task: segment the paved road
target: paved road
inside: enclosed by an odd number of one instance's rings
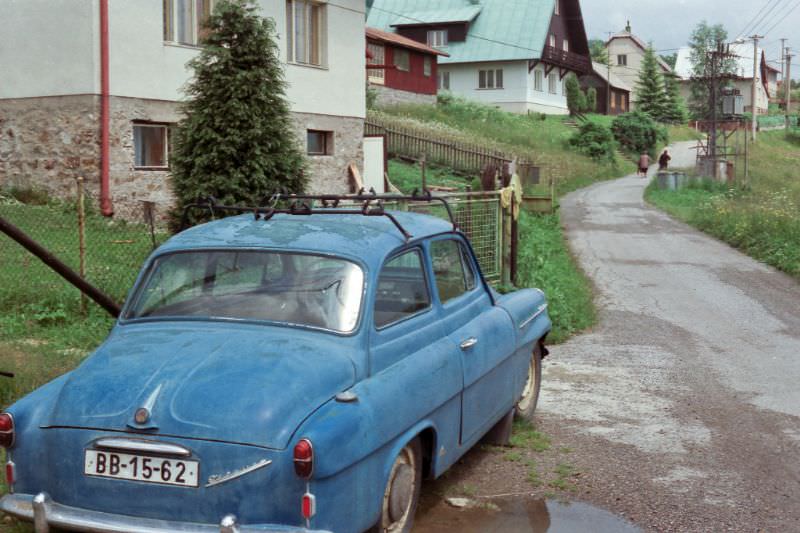
[[[545,367],[541,405],[542,425],[560,439],[574,443],[576,462],[587,474],[588,492],[578,496],[620,513],[647,529],[663,531],[800,531],[800,283],[649,207],[642,199],[647,180],[629,177],[579,190],[561,201],[562,217],[574,254],[595,284],[600,314],[597,328],[553,349]],[[691,160],[686,144],[675,148],[678,160]]]

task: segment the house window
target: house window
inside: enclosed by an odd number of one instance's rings
[[[439,71],[438,76],[438,90],[450,90],[450,73],[448,72]]]
[[[612,92],[611,98],[609,99],[610,101],[611,110],[615,110],[616,108],[617,94]]]
[[[430,77],[432,74],[432,60],[429,56],[424,58],[423,69],[423,73],[425,77]]]
[[[553,34],[551,34],[549,38],[549,46],[555,48],[556,46],[556,36]]]
[[[555,73],[551,73],[548,77],[549,93],[553,94],[557,94],[557,76]]]
[[[372,57],[367,59],[368,64],[384,66],[385,64],[385,48],[383,45],[372,43],[368,43],[367,48]],[[379,69],[368,69],[367,72],[369,82],[382,85],[385,83],[385,69],[381,68]]]
[[[214,0],[163,0],[163,23],[164,41],[173,42],[197,47],[203,35],[203,24],[210,15],[214,6]]]
[[[556,15],[560,15],[560,0],[556,0],[555,2],[554,13]]]
[[[168,156],[169,128],[168,124],[133,123],[134,151],[134,167],[144,169],[164,169],[168,168]]]
[[[432,30],[427,32],[427,42],[428,46],[435,47],[444,47],[448,46],[448,30]]]
[[[401,71],[408,72],[410,71],[410,54],[408,50],[395,49],[394,54],[393,63],[396,68]]]
[[[534,73],[534,89],[537,91],[543,91],[543,72],[540,70],[535,70]]]
[[[325,44],[326,34],[325,5],[316,3],[309,0],[287,0],[286,4],[287,14],[287,34],[288,61],[293,63],[318,66],[325,66]]]
[[[307,154],[310,155],[316,156],[333,155],[333,132],[329,131],[311,130],[307,130]]]
[[[503,89],[503,69],[497,69],[495,70],[479,70],[479,89]]]
[[[627,55],[623,54],[621,54],[617,56],[617,64],[621,66],[627,66]]]
[[[563,50],[566,52],[570,51],[569,50],[569,41],[566,39],[564,39],[563,42]]]

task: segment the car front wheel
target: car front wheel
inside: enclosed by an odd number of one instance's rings
[[[422,479],[422,452],[419,438],[415,438],[406,445],[397,456],[390,472],[389,478],[384,492],[381,516],[377,529],[382,533],[409,533],[411,529],[419,498]]]
[[[537,342],[533,350],[528,368],[527,379],[520,398],[516,404],[515,413],[517,417],[529,420],[532,418],[537,406],[541,382],[541,369],[542,349],[541,344]]]

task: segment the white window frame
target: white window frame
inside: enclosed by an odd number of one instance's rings
[[[409,50],[398,48],[393,49],[393,64],[396,68],[396,70],[403,72],[411,72],[411,54]],[[399,57],[404,57],[406,61],[399,61]]]
[[[198,0],[189,0],[190,16],[191,27],[189,41],[186,42],[178,40],[179,29],[178,24],[179,17],[176,16],[178,0],[163,0],[162,6],[163,12],[163,37],[165,42],[195,47],[199,46],[200,36],[204,14],[198,14]],[[212,13],[215,6],[216,0],[207,0],[208,4],[208,14]]]
[[[438,48],[444,48],[448,46],[449,42],[449,37],[448,30],[444,29],[442,30],[431,30],[427,32],[427,42],[428,46]]]
[[[385,66],[385,53],[386,47],[382,44],[368,42],[367,47],[373,57],[367,59],[368,64]],[[368,79],[370,83],[381,85],[385,85],[385,68],[379,69],[367,69]]]
[[[557,47],[556,46],[556,38],[555,34],[550,34],[549,39],[549,46],[553,48]]]
[[[433,59],[429,56],[425,56],[423,59],[423,77],[431,77],[433,70]]]
[[[555,2],[554,13],[556,15],[560,15],[560,0],[556,0]]]
[[[563,40],[563,49],[565,52],[569,52],[569,40],[565,38]]]
[[[618,54],[617,57],[617,65],[622,66],[627,66],[627,54]]]
[[[478,90],[486,90],[503,89],[504,80],[503,69],[487,69],[485,70],[479,70],[478,75]]]
[[[287,62],[297,65],[327,68],[327,4],[310,0],[286,0],[287,42]],[[302,20],[304,33],[298,34],[296,26],[298,10],[302,10],[299,14],[307,14]],[[299,50],[297,44],[299,35],[302,36],[304,48]],[[317,16],[316,23],[318,35],[314,35],[313,29],[315,25],[314,16],[315,12]],[[313,50],[316,45],[316,61]]]
[[[544,82],[544,75],[543,71],[539,69],[534,69],[534,91],[544,92],[543,84]]]
[[[555,72],[551,72],[548,76],[548,92],[551,94],[558,94],[558,84],[557,75]]]
[[[170,132],[170,124],[165,123],[133,122],[132,129],[134,156],[133,167],[137,170],[169,170],[169,154]],[[163,131],[163,149],[162,158],[165,164],[161,165],[139,165],[137,159],[137,151],[138,153],[136,138],[136,128],[149,129],[157,129]]]
[[[450,71],[443,71],[439,70],[437,77],[437,86],[439,90],[450,90]]]

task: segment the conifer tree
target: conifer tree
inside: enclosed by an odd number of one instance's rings
[[[567,105],[571,116],[585,111],[587,105],[586,96],[580,88],[578,80],[574,75],[569,75],[565,81],[565,88],[567,99]]]
[[[186,117],[178,124],[174,137],[174,148],[171,157],[173,190],[177,198],[176,215],[180,214],[183,206],[211,195],[221,203],[257,205],[266,196],[281,188],[300,193],[304,187],[304,157],[299,148],[285,94],[285,83],[275,35],[274,21],[261,16],[253,0],[221,0],[206,23],[201,52],[187,64],[195,73],[185,90],[189,98],[181,106]]]
[[[688,117],[688,113],[684,99],[680,93],[679,83],[675,75],[664,75],[665,85],[665,90],[664,113],[661,121],[673,123],[682,123],[686,121]]]
[[[665,113],[665,86],[663,77],[652,46],[649,46],[645,53],[643,60],[637,85],[637,110],[645,113],[655,120],[662,120]]]

